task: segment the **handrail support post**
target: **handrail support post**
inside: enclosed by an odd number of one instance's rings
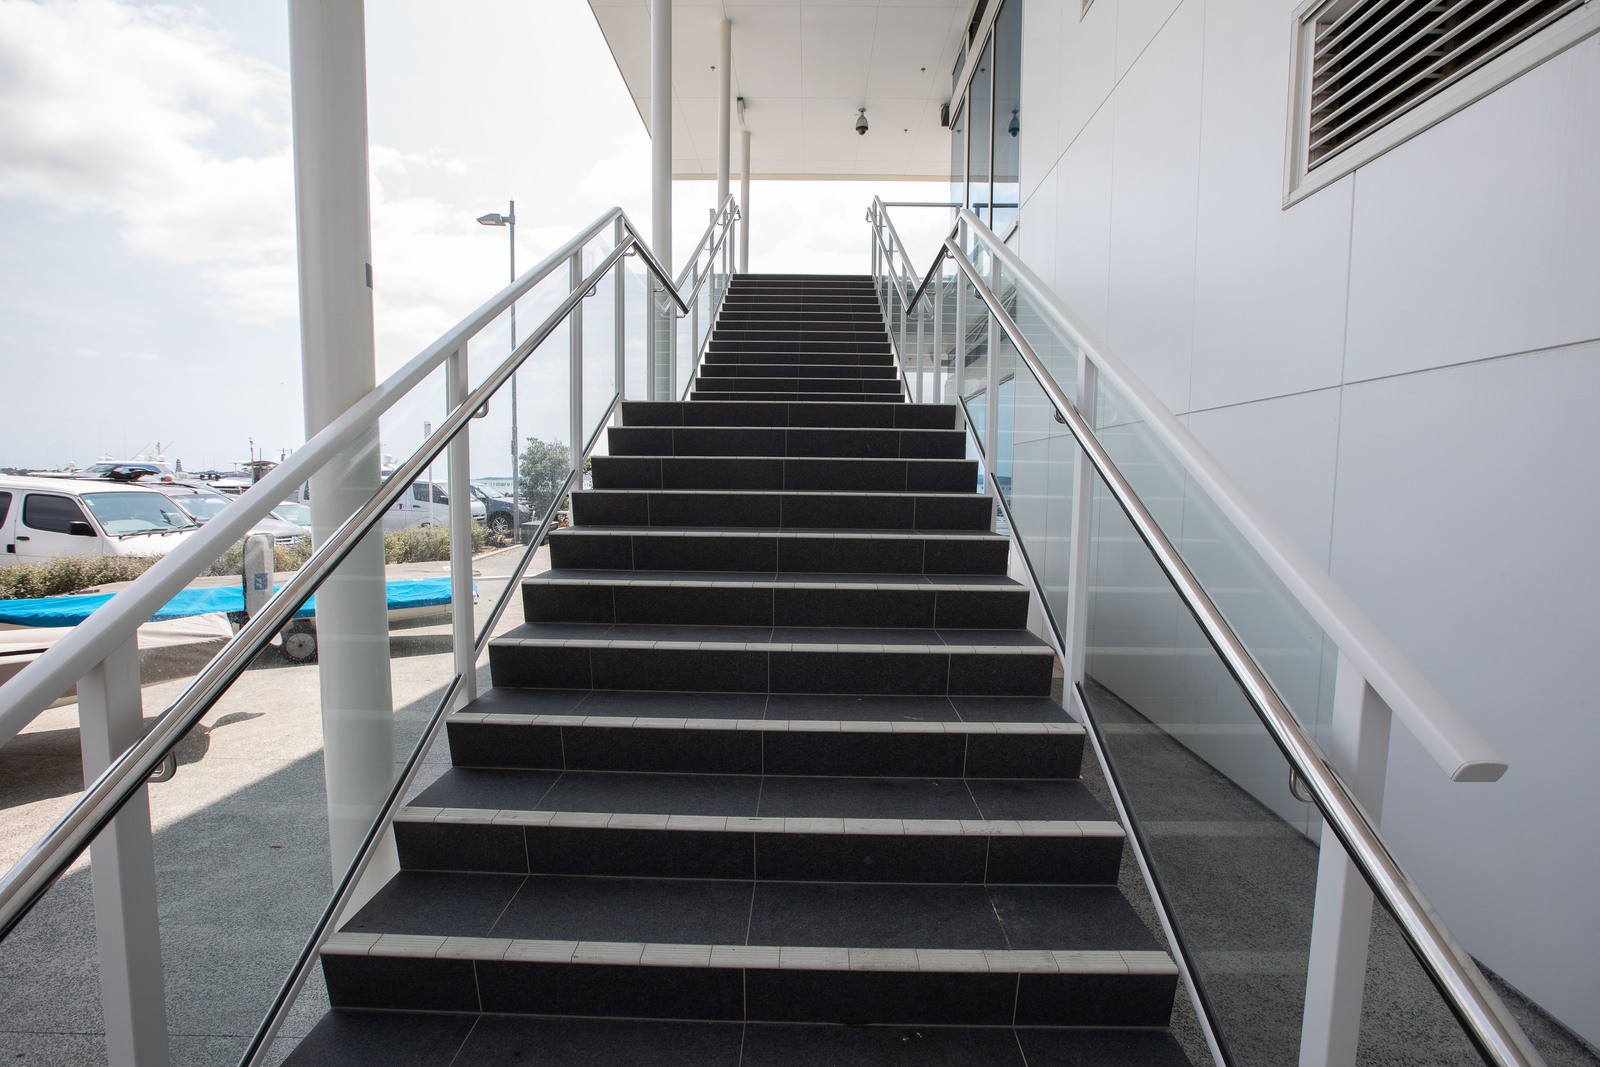
[[[623,261],[619,261],[614,265],[613,326],[614,358],[614,391],[620,397],[626,397],[626,272]],[[623,221],[620,215],[613,223],[613,247],[620,247],[626,238]],[[621,425],[621,403],[614,408],[613,425]]]
[[[477,697],[474,645],[475,614],[472,587],[472,531],[469,439],[471,430],[467,429],[457,434],[447,448],[447,478],[449,501],[449,519],[452,644],[454,671],[463,678],[456,694],[456,709],[464,707]],[[468,391],[468,346],[464,344],[448,356],[446,366],[447,414],[466,402]],[[513,528],[520,505],[513,500]]]
[[[1075,445],[1073,452],[1073,470],[1067,616],[1063,635],[1069,662],[1063,663],[1068,685],[1075,686],[1084,681],[1087,640],[1087,621],[1090,549],[1092,531],[1094,474],[1090,458],[1082,448]],[[1080,414],[1092,428],[1095,424],[1095,399],[1096,383],[1094,366],[1085,353],[1080,353],[1077,378],[1077,403]]]
[[[999,363],[999,345],[1001,330],[997,317],[991,312],[986,315],[987,329],[987,376],[985,406],[984,446],[986,467],[991,475],[985,479],[986,490],[992,495],[999,496],[998,478],[999,456],[999,417],[1000,409],[998,391],[1000,382]],[[988,284],[992,291],[999,290],[999,260],[991,254]]]
[[[90,846],[90,866],[108,1063],[164,1067],[170,1059],[148,786],[141,786]],[[78,687],[80,738],[85,785],[92,783],[126,749],[142,738],[143,726],[140,669],[136,636],[130,636],[80,680]]]
[[[937,404],[942,402],[943,354],[943,289],[942,285],[943,267],[941,262],[933,284],[933,345],[932,368],[933,377],[931,394],[933,403]]]
[[[568,318],[569,348],[569,400],[570,452],[572,468],[579,473],[578,485],[581,489],[581,478],[583,443],[583,303],[580,299],[573,307]],[[585,282],[581,247],[569,258],[569,290],[579,289]],[[560,502],[555,500],[550,507],[557,507]]]
[[[1359,1038],[1374,894],[1330,829],[1322,828],[1299,1059],[1300,1067],[1354,1067]],[[1329,757],[1376,826],[1381,817],[1393,712],[1343,652],[1339,652],[1334,690]]]

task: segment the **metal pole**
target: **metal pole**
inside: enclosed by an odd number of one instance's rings
[[[1299,1063],[1302,1067],[1350,1067],[1356,1062],[1373,906],[1373,893],[1333,834],[1324,827],[1322,834],[1310,945]],[[1337,662],[1329,756],[1375,826],[1381,817],[1393,713],[1342,651]]]
[[[626,273],[622,260],[614,266],[614,390],[619,397],[626,398]],[[620,216],[613,224],[613,247],[620,247],[626,233]],[[621,425],[622,410],[620,402],[615,409],[614,424]]]
[[[672,222],[672,0],[651,0],[651,89],[652,233],[651,250],[670,278],[674,276],[671,250]],[[675,332],[671,307],[653,297],[651,329],[659,332],[652,375],[653,397],[657,400],[676,400],[673,390],[673,339]]]
[[[581,488],[581,476],[583,436],[583,303],[581,299],[573,308],[567,322],[569,337],[569,401],[570,449],[572,469],[579,472],[578,488]],[[582,286],[584,278],[581,249],[572,255],[569,261],[569,289],[574,290]]]
[[[987,318],[987,377],[985,405],[986,424],[984,428],[985,450],[991,468],[998,478],[999,462],[998,448],[999,442],[999,343],[1001,332],[998,320],[992,313]],[[992,254],[988,283],[991,290],[998,290],[999,262]],[[995,495],[999,495],[998,484],[988,487]]]
[[[923,402],[923,356],[925,331],[926,307],[918,309],[917,316],[916,380],[915,400],[918,404]]]
[[[369,393],[375,385],[363,0],[289,0],[292,101],[305,425],[308,439]],[[316,615],[331,866],[335,880],[342,876],[386,798],[394,775],[393,711],[390,679],[384,549],[381,526],[361,541],[317,592]],[[319,545],[370,498],[381,483],[378,428],[375,422],[368,435],[312,476],[313,538]],[[392,836],[368,873],[357,907],[399,867]]]
[[[1067,658],[1064,667],[1068,685],[1076,686],[1084,680],[1085,663],[1090,552],[1093,513],[1092,508],[1093,470],[1089,457],[1081,448],[1075,448],[1073,454],[1073,479],[1067,613],[1063,637]],[[1077,400],[1079,412],[1091,427],[1095,421],[1095,370],[1086,353],[1080,353],[1077,382]]]
[[[716,209],[720,210],[729,195],[731,153],[730,149],[732,97],[731,92],[731,21],[724,18],[719,25],[719,87],[718,104]]]
[[[148,787],[142,787],[90,845],[90,864],[107,1060],[109,1064],[163,1067],[170,1061]],[[100,664],[90,670],[78,684],[80,739],[85,786],[91,783],[143,733],[140,669],[136,638],[130,637]]]
[[[741,175],[740,198],[741,218],[739,228],[738,271],[742,273],[749,273],[750,186],[751,182],[751,132],[744,128],[741,132]]]
[[[943,290],[942,286],[943,266],[941,260],[933,282],[933,366],[932,401],[937,404],[942,402],[943,355]]]
[[[472,547],[469,430],[460,433],[451,441],[447,455],[449,510],[453,660],[455,673],[461,675],[462,683],[457,689],[456,708],[463,707],[476,698],[475,614],[472,592]],[[465,402],[469,391],[467,348],[465,344],[448,356],[446,366],[447,414]]]
[[[517,543],[521,543],[520,496],[520,440],[519,435],[517,377],[513,374],[510,384],[511,430],[511,474],[513,537]],[[516,281],[515,258],[515,219],[514,200],[510,200],[508,209],[510,281]],[[516,308],[514,300],[509,307],[510,323],[510,349],[514,351],[517,343],[516,318]]]
[[[953,382],[956,400],[965,397],[965,375],[967,332],[967,315],[966,311],[968,283],[958,269],[954,279],[956,286],[956,327]],[[966,244],[966,223],[964,219],[958,222],[958,245],[964,248]]]

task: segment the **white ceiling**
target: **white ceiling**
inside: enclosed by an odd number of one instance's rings
[[[679,179],[716,177],[719,22],[725,15],[732,23],[732,93],[746,98],[745,127],[752,132],[752,175],[761,178],[840,179],[869,178],[949,178],[950,132],[940,126],[940,105],[949,99],[952,71],[971,0],[673,0],[673,170]],[[649,3],[645,0],[588,0],[647,129],[649,124]],[[854,132],[857,109],[865,104],[871,129],[864,137]],[[739,169],[738,120],[735,114],[731,166],[736,177]]]

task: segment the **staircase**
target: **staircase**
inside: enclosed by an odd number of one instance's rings
[[[573,493],[573,526],[550,535],[551,570],[524,582],[525,623],[491,644],[492,689],[447,724],[453,767],[400,813],[394,828],[403,870],[329,941],[321,958],[332,1007],[288,1062],[825,1064],[829,1063],[1188,1064],[1167,1030],[1177,970],[1116,887],[1124,833],[1077,779],[1085,736],[1050,696],[1054,655],[1025,629],[1028,593],[1007,576],[1008,540],[992,532],[993,501],[979,494],[955,407],[905,404],[873,287],[867,278],[743,275],[732,282],[690,402],[627,403],[587,491]]]

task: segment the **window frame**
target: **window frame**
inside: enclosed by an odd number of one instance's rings
[[[1291,60],[1282,209],[1288,208],[1332,184],[1580,42],[1600,30],[1600,2],[1592,0],[1504,52],[1460,80],[1411,107],[1382,126],[1326,158],[1313,169],[1307,167],[1312,41],[1317,15],[1344,0],[1303,0],[1291,16]]]

